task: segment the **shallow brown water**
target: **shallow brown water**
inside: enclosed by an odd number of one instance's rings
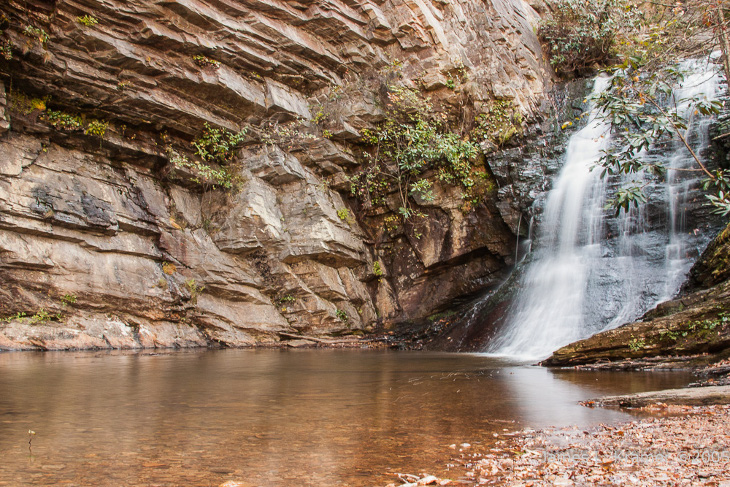
[[[0,485],[69,485],[92,486],[148,485],[216,486],[230,479],[258,486],[350,486],[383,485],[394,478],[388,472],[445,474],[444,463],[454,451],[447,446],[464,442],[475,444],[492,441],[492,433],[528,427],[582,425],[632,418],[624,413],[579,407],[577,401],[601,395],[643,391],[683,385],[691,378],[687,373],[655,372],[651,373],[556,371],[527,366],[513,366],[477,355],[407,352],[308,350],[223,350],[164,353],[0,353]],[[29,452],[28,429],[36,432]]]

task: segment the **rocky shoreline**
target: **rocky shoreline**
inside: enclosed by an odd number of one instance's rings
[[[523,430],[505,433],[486,440],[482,449],[460,449],[460,454],[448,462],[457,476],[451,479],[425,474],[416,475],[400,474],[401,484],[390,483],[386,487],[433,485],[451,486],[504,485],[527,487],[546,485],[556,486],[609,485],[709,485],[719,487],[730,487],[730,435],[726,434],[730,415],[730,385],[715,385],[706,382],[682,388],[599,398],[582,402],[585,407],[602,407],[627,409],[636,413],[643,419],[611,425],[602,424],[588,429],[571,426],[559,429]],[[702,370],[702,374],[711,376],[713,371],[727,375],[730,360]]]
[[[628,485],[656,486],[661,485],[704,485],[722,487],[730,487],[730,437],[727,433],[727,424],[730,419],[730,405],[716,406],[672,406],[664,404],[655,404],[641,409],[642,414],[651,414],[648,418],[615,425],[601,425],[585,430],[576,428],[527,430],[497,441],[494,447],[482,452],[465,454],[454,460],[466,470],[458,479],[445,479],[427,475],[413,476],[400,486],[439,485],[461,486],[484,485],[535,486]],[[395,487],[400,484],[390,483],[387,487]]]
[[[378,349],[394,347],[387,335],[347,335],[339,337],[317,337],[282,333],[280,340],[254,344],[231,345],[213,340],[199,342],[195,341],[180,343],[174,339],[162,345],[158,343],[151,345],[128,335],[128,343],[114,343],[108,335],[91,336],[86,333],[57,332],[41,326],[24,333],[22,339],[15,342],[8,340],[6,336],[0,335],[0,353],[14,351],[48,351],[113,350],[134,352],[139,351],[168,351],[180,349],[262,348],[361,348]]]
[[[596,400],[583,403],[586,407],[626,407],[633,408],[650,406],[654,404],[664,404],[694,406],[715,405],[730,405],[730,386],[722,385],[691,388],[671,389],[634,394],[604,397]]]
[[[634,411],[644,418],[629,422],[582,429],[575,426],[558,429],[525,430],[503,434],[497,439],[486,439],[483,450],[462,450],[459,456],[449,460],[449,464],[457,475],[453,478],[440,478],[430,474],[400,475],[401,484],[391,483],[386,487],[412,487],[424,485],[458,486],[501,485],[528,487],[547,485],[555,486],[622,485],[705,485],[719,487],[730,487],[730,435],[726,434],[730,415],[730,358],[701,368],[696,364],[708,362],[712,357],[705,355],[689,357],[652,357],[641,360],[628,360],[574,366],[586,370],[606,369],[617,370],[677,369],[693,368],[702,379],[684,388],[598,398],[581,402],[584,407],[620,408]]]

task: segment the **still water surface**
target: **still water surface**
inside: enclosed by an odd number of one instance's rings
[[[586,372],[511,365],[478,355],[408,352],[333,350],[220,350],[165,353],[0,353],[0,485],[69,485],[92,486],[146,485],[217,486],[232,479],[253,486],[347,486],[384,485],[395,478],[387,472],[429,473],[456,476],[445,471],[445,463],[454,452],[448,445],[466,442],[478,445],[493,441],[493,434],[529,427],[580,425],[634,419],[624,412],[578,407],[577,401],[602,395],[644,391],[683,385],[691,379],[686,372]],[[30,452],[28,446],[28,429],[36,431]]]

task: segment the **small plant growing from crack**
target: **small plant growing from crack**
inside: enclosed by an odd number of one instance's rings
[[[209,66],[217,70],[220,66],[220,62],[203,55],[193,55],[193,60],[198,66],[203,67],[207,67]]]
[[[76,22],[83,25],[87,27],[92,27],[98,24],[98,19],[97,19],[93,16],[86,14],[87,15],[80,16],[76,18]]]
[[[355,221],[355,220],[352,214],[348,208],[340,208],[337,210],[337,214],[338,218],[349,225],[352,225]]]
[[[166,275],[174,275],[177,270],[176,266],[172,263],[165,261],[161,264],[162,270]]]
[[[191,296],[191,303],[197,304],[197,300],[199,295],[204,291],[205,287],[204,285],[198,286],[196,283],[195,279],[191,278],[191,279],[186,280],[185,284],[189,291]]]
[[[632,334],[632,339],[630,340],[628,344],[629,348],[632,352],[636,352],[642,349],[643,349],[646,344],[645,340],[642,338],[634,338]]]

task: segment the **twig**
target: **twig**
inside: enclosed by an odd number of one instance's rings
[[[702,163],[699,158],[695,152],[691,147],[687,141],[685,137],[672,119],[658,104],[652,97],[648,97],[649,101],[659,110],[659,112],[667,118],[675,130],[677,135],[680,139],[684,145],[689,151],[695,161],[700,167],[708,176],[711,180],[715,180],[716,178]]]

